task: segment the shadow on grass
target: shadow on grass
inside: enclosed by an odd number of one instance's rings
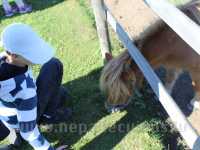
[[[53,6],[65,1],[66,0],[24,0],[29,4],[31,4],[33,8],[33,12],[40,10],[42,10]],[[0,21],[4,19],[7,19],[7,17],[5,17],[4,12],[1,4],[0,11]],[[13,15],[15,16],[9,17],[12,18],[20,15],[24,15],[22,14],[16,13],[18,14]],[[15,2],[13,2],[9,3],[13,6],[15,6]]]
[[[91,72],[85,76],[79,78],[64,84],[70,91],[73,98],[73,106],[74,112],[73,119],[65,124],[59,125],[52,130],[50,133],[46,133],[49,137],[50,141],[58,141],[57,146],[64,144],[72,146],[78,142],[78,141],[83,140],[86,144],[81,146],[83,150],[104,150],[111,149],[121,142],[124,137],[134,128],[138,125],[145,121],[147,121],[150,126],[152,130],[150,131],[153,136],[159,136],[163,144],[166,148],[179,149],[177,145],[177,140],[178,134],[170,131],[170,127],[165,122],[167,115],[163,111],[162,106],[156,101],[149,97],[155,97],[152,95],[148,95],[146,91],[143,91],[144,96],[140,97],[134,95],[134,103],[130,104],[127,109],[127,114],[119,120],[111,127],[107,128],[101,134],[96,136],[92,141],[84,141],[83,137],[84,137],[86,133],[92,129],[96,123],[106,116],[108,115],[104,107],[105,97],[100,93],[99,86],[99,77],[102,67]],[[162,115],[157,115],[160,113]]]
[[[90,150],[95,148],[95,150],[108,150],[112,149],[124,139],[129,132],[141,123],[146,120],[152,119],[151,118],[151,116],[147,114],[148,113],[144,111],[139,108],[137,109],[132,105],[131,105],[127,108],[127,112],[128,112],[124,117],[119,120],[111,127],[110,127],[103,132],[103,133],[96,137],[95,138],[95,139],[83,147],[82,146],[82,150]]]
[[[180,136],[179,134],[174,128],[167,120],[168,116],[167,115],[160,104],[154,100],[150,100],[149,95],[142,98],[135,97],[134,99],[134,103],[130,104],[127,109],[126,108],[127,113],[124,117],[119,120],[111,127],[107,129],[101,134],[81,148],[81,150],[90,150],[95,148],[95,150],[107,150],[114,149],[116,145],[120,143],[126,136],[130,132],[136,127],[142,123],[146,121],[147,122],[150,129],[150,131],[148,131],[148,134],[153,137],[160,137],[161,143],[163,143],[164,149],[177,150],[181,150],[185,148],[180,141]],[[147,99],[151,101],[146,101]]]

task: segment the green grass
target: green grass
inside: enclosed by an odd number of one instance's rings
[[[171,2],[175,4],[184,4],[186,2],[192,1],[190,0],[168,0]]]
[[[1,32],[6,25],[15,22],[21,22],[29,24],[37,30],[43,38],[52,44],[57,50],[56,56],[64,63],[64,72],[63,83],[69,90],[73,97],[73,103],[74,111],[73,120],[66,123],[55,126],[51,129],[41,128],[43,133],[52,144],[56,146],[63,144],[70,145],[71,149],[96,150],[108,150],[112,149],[121,150],[127,150],[131,149],[138,150],[156,150],[165,149],[168,143],[168,138],[172,135],[168,132],[169,130],[162,118],[157,115],[157,111],[162,111],[158,108],[161,105],[152,103],[151,100],[144,97],[134,97],[135,103],[129,106],[128,110],[123,112],[114,114],[109,114],[105,111],[104,106],[105,97],[100,93],[98,85],[100,73],[103,65],[101,58],[99,44],[94,24],[94,19],[88,1],[80,0],[29,0],[28,2],[32,3],[34,11],[32,13],[23,15],[17,15],[11,18],[4,18],[2,10],[0,13],[1,20],[0,27]],[[112,43],[114,54],[118,54],[122,49],[116,37],[112,33]],[[31,150],[32,148],[26,144],[19,150]],[[34,68],[35,74],[38,73],[39,67]],[[1,142],[6,144],[6,141]]]

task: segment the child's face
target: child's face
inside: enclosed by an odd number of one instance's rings
[[[5,58],[6,56],[6,61],[7,63],[12,64],[18,66],[24,67],[25,66],[33,64],[32,63],[25,59],[21,56],[20,55],[12,54],[11,53],[7,51],[6,54]]]

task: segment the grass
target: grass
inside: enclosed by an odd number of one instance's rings
[[[161,111],[160,104],[154,103],[150,100],[149,96],[138,97],[134,97],[135,102],[129,106],[127,110],[120,113],[113,114],[109,114],[105,111],[104,106],[105,97],[100,93],[98,85],[100,73],[103,66],[100,54],[99,44],[94,24],[94,19],[88,1],[80,0],[28,0],[33,6],[34,11],[32,13],[23,15],[17,15],[11,18],[4,18],[2,10],[0,13],[1,20],[0,25],[0,32],[7,25],[14,22],[21,22],[26,23],[34,27],[44,39],[51,43],[57,50],[56,56],[64,63],[64,72],[63,83],[69,90],[73,97],[73,101],[74,113],[73,120],[66,123],[54,126],[49,126],[52,128],[48,128],[45,126],[41,127],[42,132],[53,145],[57,146],[61,144],[65,144],[69,145],[71,149],[80,150],[78,149],[89,150],[108,150],[112,149],[119,150],[127,149],[142,150],[155,150],[166,149],[171,140],[173,141],[175,137],[169,131],[169,127],[166,125],[164,119],[156,113]],[[113,34],[112,37],[112,43],[114,54],[118,54],[122,50],[121,45]],[[28,144],[24,144],[20,150],[31,150],[32,148]],[[34,71],[36,75],[39,71],[39,67],[35,67]],[[4,141],[0,143],[8,143]]]
[[[171,2],[175,4],[183,4],[192,0],[168,0]]]

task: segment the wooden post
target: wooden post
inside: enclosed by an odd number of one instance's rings
[[[113,57],[112,56],[110,49],[110,45],[108,29],[108,25],[106,19],[106,15],[103,4],[103,0],[91,0],[94,13],[95,17],[96,24],[97,30],[98,35],[100,43],[102,57],[104,61],[105,62],[106,62]]]

